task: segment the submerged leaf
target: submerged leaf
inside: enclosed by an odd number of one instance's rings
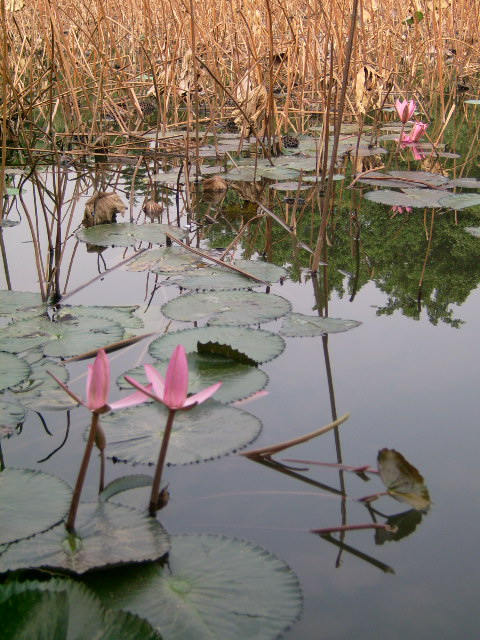
[[[424,480],[416,468],[407,461],[400,453],[393,449],[384,448],[379,453],[377,459],[377,464],[380,477],[390,495],[401,502],[405,502],[415,509],[421,511],[430,509],[431,503],[428,490],[424,483]]]
[[[87,582],[103,601],[113,608],[126,610],[144,617],[166,637],[178,640],[274,640],[299,618],[302,607],[302,595],[297,577],[284,562],[264,549],[247,541],[207,534],[174,535],[168,565],[164,567],[151,563],[89,577]]]

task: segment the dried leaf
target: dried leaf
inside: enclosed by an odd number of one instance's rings
[[[405,502],[415,509],[421,511],[429,510],[431,503],[428,490],[424,483],[424,479],[416,468],[407,461],[400,453],[393,449],[384,448],[379,453],[377,459],[377,464],[380,477],[390,495],[401,502]]]

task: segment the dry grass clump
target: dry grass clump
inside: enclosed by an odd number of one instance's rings
[[[41,137],[53,145],[57,131],[90,142],[111,127],[126,135],[153,125],[163,130],[183,124],[191,127],[234,119],[241,131],[270,136],[289,131],[301,131],[308,125],[310,117],[336,111],[346,58],[346,44],[354,0],[316,0],[307,3],[296,0],[215,0],[175,2],[124,0],[31,0],[2,2],[1,29],[3,99],[0,116],[3,147],[34,147]],[[426,111],[438,100],[444,116],[458,92],[478,90],[480,6],[463,0],[415,0],[403,5],[395,0],[364,0],[359,6],[352,57],[349,65],[345,115],[352,118],[371,112],[398,95],[416,97]]]

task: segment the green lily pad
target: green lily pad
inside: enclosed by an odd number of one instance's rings
[[[240,181],[249,182],[256,181],[260,181],[260,175],[255,170],[250,167],[243,167],[240,169],[233,169],[222,175],[225,180]]]
[[[26,415],[26,411],[20,405],[13,403],[0,400],[0,439],[11,436],[16,432],[16,428],[24,422]]]
[[[260,168],[257,173],[262,177],[270,179],[281,180],[287,180],[299,177],[299,171],[294,169],[278,166],[276,167]]]
[[[78,305],[74,306],[68,305],[64,305],[57,311],[57,317],[62,318],[68,318],[72,316],[75,318],[91,318],[91,317],[104,319],[115,322],[128,329],[144,327],[141,319],[134,315],[139,306],[100,306]]]
[[[302,178],[304,182],[313,183],[320,182],[321,180],[321,176],[310,176],[306,176]],[[333,181],[337,181],[344,180],[345,176],[341,174],[334,174],[333,177]]]
[[[310,337],[327,334],[347,331],[360,325],[360,321],[314,316],[310,316],[298,313],[293,313],[284,319],[280,332],[281,335],[292,337]]]
[[[447,207],[456,210],[460,210],[480,205],[480,194],[472,193],[459,193],[457,194],[451,194],[441,199],[440,203],[442,207]]]
[[[176,345],[182,344],[188,353],[197,352],[197,342],[205,343],[210,341],[222,344],[228,344],[259,364],[275,358],[283,352],[285,345],[283,338],[269,331],[244,327],[230,327],[217,326],[213,327],[204,327],[168,333],[152,341],[149,347],[149,352],[153,359],[169,359]]]
[[[268,377],[266,373],[258,368],[235,362],[228,358],[201,355],[191,352],[188,356],[189,376],[189,393],[196,393],[218,381],[222,381],[222,385],[215,395],[216,400],[223,403],[229,403],[246,398],[265,388],[268,382]],[[145,386],[148,382],[142,365],[125,373],[137,380]],[[165,376],[168,363],[168,359],[154,362],[155,367]],[[118,378],[117,383],[120,388],[131,390],[131,386],[125,381],[124,374]]]
[[[209,318],[208,325],[240,325],[259,324],[280,318],[291,310],[291,305],[285,298],[272,294],[248,291],[219,291],[218,292],[191,294],[178,297],[164,304],[161,309],[162,313],[167,317],[175,320],[191,322]]]
[[[480,180],[473,178],[456,178],[458,179],[453,179],[448,182],[448,187],[455,187],[476,189],[480,189]]]
[[[167,455],[167,464],[187,464],[208,460],[234,452],[252,442],[259,434],[262,426],[258,418],[240,409],[209,400],[189,411],[177,411],[175,418]],[[169,410],[155,401],[111,413],[101,419],[108,443],[108,456],[121,461],[154,465],[157,461]]]
[[[289,162],[284,166],[287,168],[294,169],[298,171],[302,170],[305,171],[316,171],[317,167],[317,161],[316,157],[305,157],[299,156],[293,158],[289,156]]]
[[[0,316],[14,318],[18,320],[34,316],[40,315],[46,312],[46,306],[42,301],[40,294],[25,292],[2,290],[0,293]]]
[[[270,283],[274,283],[287,276],[287,271],[284,267],[258,260],[258,261],[237,259],[232,263],[239,268],[258,278]]]
[[[392,170],[388,173],[393,177],[407,179],[405,180],[419,181],[426,183],[430,186],[436,186],[438,187],[444,185],[449,182],[449,178],[446,177],[440,174],[436,174],[423,171]]]
[[[168,568],[151,563],[143,566],[132,566],[121,571],[103,572],[98,576],[88,576],[87,583],[111,608],[127,610],[145,618],[167,638],[178,640],[213,640],[273,640],[289,628],[299,617],[302,607],[302,595],[297,577],[284,562],[264,549],[247,541],[208,534],[192,534],[173,536]]]
[[[275,190],[282,191],[289,191],[306,190],[311,188],[311,185],[307,184],[308,185],[301,184],[301,185],[297,182],[283,182],[270,185],[270,188]]]
[[[415,509],[421,511],[427,510],[431,507],[431,502],[428,490],[424,483],[424,480],[416,468],[407,461],[402,454],[393,449],[384,448],[379,453],[377,459],[377,464],[380,477],[390,495],[401,502],[405,502]]]
[[[54,410],[66,410],[74,408],[77,404],[57,383],[48,372],[52,373],[64,383],[68,381],[69,375],[66,367],[62,364],[41,356],[41,359],[34,361],[31,365],[31,373],[23,383],[12,388],[11,390],[14,394],[17,401],[24,406],[35,411],[40,412]],[[29,352],[27,356],[33,352]]]
[[[247,289],[256,286],[260,286],[255,281],[232,271],[228,271],[221,267],[205,267],[198,270],[187,275],[183,275],[170,279],[167,284],[176,284],[184,289],[218,291],[224,290]]]
[[[72,580],[62,579],[55,579],[41,582],[35,581],[20,582],[16,581],[0,586],[0,609],[2,613],[2,637],[7,640],[90,640],[94,638],[105,640],[161,640],[161,635],[146,621],[130,613],[121,611],[115,612],[105,609],[98,598],[86,586]]]
[[[56,525],[65,515],[68,509],[71,496],[71,489],[66,483],[54,476],[42,472],[26,469],[6,468],[0,474],[0,520],[2,524],[0,530],[0,545],[5,545],[40,533]],[[1,572],[8,569],[0,569]]]
[[[446,205],[441,204],[445,198],[445,192],[439,190],[419,189],[405,189],[404,192],[393,191],[389,190],[380,190],[367,192],[364,196],[367,200],[378,203],[394,206],[418,208],[433,207],[441,207]]]
[[[16,385],[24,381],[30,373],[31,369],[29,364],[24,360],[15,355],[4,352],[0,352],[0,391]],[[1,336],[2,329],[0,329],[0,334]]]
[[[178,182],[181,184],[185,184],[185,176],[184,171],[180,175],[180,170],[173,170],[168,172],[163,173],[155,174],[151,177],[152,181],[161,183],[166,184],[177,184]]]
[[[67,357],[81,354],[88,351],[99,348],[122,339],[124,334],[123,328],[117,323],[98,318],[90,318],[86,317],[69,321],[51,322],[43,318],[25,320],[8,325],[0,330],[0,349],[13,353],[19,353],[23,351],[42,346],[45,356]]]
[[[80,574],[94,568],[158,559],[167,553],[170,547],[168,535],[157,520],[138,510],[115,504],[102,502],[100,503],[82,503],[79,508],[75,525],[75,533],[69,534],[63,522],[45,532],[26,541],[21,541],[0,549],[0,571],[40,567],[61,568]],[[41,501],[37,495],[37,511],[46,502],[45,495],[50,499],[50,494],[46,493]],[[148,502],[147,491],[144,504]],[[30,518],[33,510],[29,511]]]
[[[127,265],[127,269],[131,271],[150,271],[167,275],[186,272],[207,266],[198,256],[175,246],[150,250],[141,254]]]
[[[127,247],[132,246],[140,241],[144,241],[153,244],[164,244],[166,241],[164,230],[180,239],[185,237],[185,232],[178,228],[167,225],[152,223],[139,224],[131,223],[114,223],[110,224],[95,225],[89,228],[80,229],[76,234],[77,238],[83,242],[104,247],[112,246]]]

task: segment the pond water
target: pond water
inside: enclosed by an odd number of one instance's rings
[[[385,532],[368,529],[333,534],[329,540],[310,530],[372,523],[372,515],[359,498],[385,490],[377,475],[366,482],[356,474],[292,461],[290,475],[234,453],[198,464],[168,466],[165,477],[172,499],[158,517],[169,534],[208,532],[246,539],[267,549],[287,563],[299,578],[304,600],[301,618],[283,635],[290,640],[320,639],[325,640],[388,638],[399,640],[409,634],[417,640],[471,638],[478,634],[477,596],[480,586],[476,533],[480,525],[478,489],[478,319],[480,315],[479,240],[463,230],[478,225],[478,210],[417,209],[393,215],[391,207],[359,199],[371,187],[356,190],[340,188],[337,207],[328,232],[328,246],[317,278],[308,271],[309,253],[295,247],[286,229],[270,227],[266,217],[252,225],[237,246],[236,257],[262,258],[287,268],[287,279],[272,284],[270,292],[288,299],[294,312],[359,321],[359,326],[341,333],[312,337],[287,337],[284,353],[259,367],[268,374],[267,394],[241,407],[261,419],[263,430],[250,448],[270,445],[314,431],[348,412],[350,417],[338,429],[275,455],[280,463],[284,458],[375,467],[379,449],[395,449],[414,465],[425,480],[433,505],[426,512],[411,510],[409,505],[386,496],[373,503],[378,523],[402,513],[400,540],[389,540]],[[85,409],[72,411],[69,440],[53,457],[39,463],[63,442],[66,426],[65,412],[44,413],[51,436],[46,434],[37,415],[30,411],[20,436],[1,440],[5,466],[42,469],[74,485],[84,430],[90,420]],[[130,271],[124,266],[107,273],[65,300],[72,305],[140,305],[137,315],[145,321],[141,332],[167,332],[194,325],[166,319],[159,309],[163,303],[178,296],[178,286],[160,286],[153,296],[155,275]],[[2,230],[10,274],[2,274],[1,289],[38,291],[31,239],[21,202],[15,202],[8,217],[22,224]],[[224,204],[198,203],[197,219],[214,214],[219,223],[189,233],[193,246],[227,248],[248,216],[245,193],[240,200],[228,195]],[[91,253],[71,235],[61,267],[64,283],[71,255],[74,260],[66,291],[73,291],[148,244]],[[72,197],[76,207],[71,232],[81,223],[84,205],[95,189],[90,174],[80,180],[72,168],[64,197],[63,213]],[[127,369],[148,360],[148,340],[111,354],[112,380]],[[128,203],[130,184],[128,175],[108,168],[105,174]],[[108,463],[107,481],[127,473],[152,473],[147,465],[130,466]],[[85,362],[69,364],[71,387],[83,394]],[[302,241],[311,245],[313,223],[307,210],[299,219],[297,231]],[[90,469],[84,499],[95,499],[98,465],[96,458]],[[145,508],[145,488],[124,493],[123,503]],[[143,222],[141,181],[131,202],[133,219]],[[170,197],[170,208],[161,221],[176,223],[174,200],[160,187],[164,203]],[[32,213],[35,207],[31,185],[25,184],[25,205]],[[262,324],[262,329],[278,332],[282,319]],[[187,223],[186,212],[181,209],[181,226]],[[337,495],[343,485],[347,497]]]

